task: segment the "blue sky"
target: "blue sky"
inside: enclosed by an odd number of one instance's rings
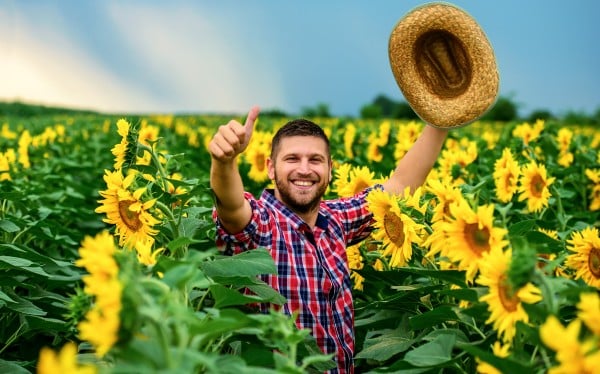
[[[358,115],[361,106],[370,102],[380,93],[403,101],[389,66],[387,44],[391,30],[404,14],[425,1],[403,0],[328,0],[281,1],[269,0],[243,1],[198,1],[70,0],[60,1],[0,0],[0,100],[18,100],[119,112],[218,112],[243,113],[255,104],[267,109],[280,109],[292,114],[319,103],[325,103],[335,115]],[[500,93],[517,102],[523,115],[537,109],[547,109],[558,115],[570,110],[592,113],[600,106],[600,32],[596,24],[600,9],[599,0],[505,0],[501,1],[457,0],[452,2],[470,13],[482,27],[494,48],[500,75]]]

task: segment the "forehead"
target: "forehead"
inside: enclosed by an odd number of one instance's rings
[[[326,141],[320,137],[312,136],[289,136],[281,139],[278,149],[276,151],[276,157],[280,157],[291,154],[302,155],[322,155],[328,159],[329,155]]]

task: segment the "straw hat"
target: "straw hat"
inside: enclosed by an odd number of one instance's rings
[[[397,23],[390,36],[388,50],[391,67],[397,83],[410,106],[424,121],[436,127],[449,128],[467,125],[483,115],[496,100],[499,84],[499,78],[493,50],[485,34],[473,18],[464,11],[451,4],[435,2],[420,6],[412,10]]]

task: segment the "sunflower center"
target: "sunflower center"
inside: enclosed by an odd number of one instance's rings
[[[600,248],[594,248],[596,247],[592,248],[589,254],[588,260],[588,264],[590,271],[593,275],[596,278],[600,279]]]
[[[484,228],[480,229],[478,223],[465,224],[465,240],[468,244],[470,249],[480,255],[485,252],[488,252],[490,248],[489,241],[490,237],[490,233],[488,228]]]
[[[364,180],[361,180],[357,182],[354,189],[354,193],[356,193],[360,192],[371,185],[367,184]]]
[[[498,282],[498,293],[500,301],[506,311],[512,312],[516,311],[519,303],[519,299],[516,295],[516,292],[512,292],[512,287],[510,287],[507,280],[506,275],[502,275]]]
[[[258,153],[255,158],[256,166],[257,167],[259,171],[263,171],[265,168],[265,155],[262,153]]]
[[[123,222],[127,227],[133,231],[138,231],[143,225],[137,213],[130,210],[129,208],[135,201],[119,201],[119,214]]]
[[[385,231],[387,235],[391,242],[392,242],[398,246],[402,245],[405,239],[403,229],[403,223],[401,219],[396,215],[392,213],[386,213],[384,216],[384,225]]]
[[[542,193],[545,186],[545,183],[543,179],[540,175],[536,174],[531,180],[531,192],[533,196],[538,197],[538,198],[542,196]]]

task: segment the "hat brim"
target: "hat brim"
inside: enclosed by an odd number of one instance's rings
[[[404,96],[417,115],[429,124],[437,127],[448,128],[465,126],[479,118],[489,110],[497,98],[499,83],[499,77],[494,52],[484,32],[471,16],[459,8],[447,3],[430,3],[412,10],[396,24],[390,36],[388,49],[391,68],[397,83]],[[447,48],[445,52],[450,56],[450,68],[458,71],[447,71],[435,61],[431,62],[427,54],[436,54],[438,47]],[[452,74],[455,81],[448,83],[445,73]]]

